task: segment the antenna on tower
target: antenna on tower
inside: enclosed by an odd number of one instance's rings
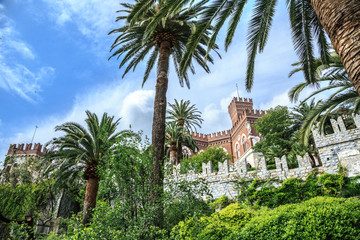
[[[35,134],[38,127],[39,126],[35,126],[35,129],[31,142],[32,145],[34,138]]]
[[[240,98],[239,94],[238,85],[236,82],[237,94],[238,98]]]

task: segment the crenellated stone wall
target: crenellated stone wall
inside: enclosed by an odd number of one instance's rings
[[[227,161],[218,164],[219,171],[215,173],[211,162],[203,163],[202,172],[197,174],[193,170],[186,174],[179,174],[181,165],[175,166],[173,174],[169,177],[179,180],[193,181],[200,178],[205,179],[214,198],[218,198],[224,195],[230,197],[234,197],[238,194],[234,188],[235,182],[240,179],[247,181],[251,181],[256,178],[262,180],[274,179],[283,180],[293,177],[305,179],[313,169],[316,169],[321,172],[325,172],[335,174],[338,170],[340,165],[345,166],[347,176],[352,177],[360,174],[360,115],[354,115],[355,129],[346,129],[342,116],[336,120],[332,119],[331,122],[334,133],[326,135],[320,134],[316,127],[313,131],[315,142],[318,149],[322,165],[316,168],[312,168],[310,161],[309,156],[305,155],[304,157],[297,156],[298,168],[289,169],[285,155],[281,159],[275,158],[276,169],[268,170],[265,158],[256,154],[254,158],[255,166],[256,170],[252,171],[248,171],[247,162],[245,158],[241,158],[232,165]]]
[[[325,135],[320,133],[318,128],[313,129],[313,134],[315,141],[316,146],[318,150],[322,164],[325,167],[336,164],[340,164],[346,168],[348,176],[352,177],[360,174],[360,116],[356,114],[353,118],[356,128],[352,129],[347,129],[341,116],[336,120],[331,118],[331,123],[334,133]]]
[[[222,163],[218,163],[219,171],[215,173],[211,162],[203,163],[201,173],[195,173],[193,170],[186,174],[180,174],[181,163],[174,167],[174,171],[172,175],[167,177],[174,178],[175,181],[183,180],[190,181],[194,181],[201,178],[205,179],[214,198],[218,198],[225,195],[231,198],[237,195],[235,188],[235,181],[240,180],[251,181],[255,179],[266,180],[273,179],[284,180],[293,177],[305,179],[308,174],[313,170],[308,156],[301,157],[297,157],[299,168],[289,169],[285,156],[280,159],[275,157],[276,169],[268,170],[264,156],[263,158],[257,159],[256,166],[256,170],[248,171],[245,161],[237,161],[234,165],[230,165],[227,160]],[[317,167],[318,171],[332,172],[336,172],[339,166],[338,163],[333,163],[323,167]]]

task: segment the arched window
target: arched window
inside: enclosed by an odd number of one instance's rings
[[[246,152],[247,148],[246,143],[246,136],[242,136],[242,144],[244,152]]]
[[[182,146],[183,157],[188,158],[191,156],[191,151],[188,147],[184,146]]]

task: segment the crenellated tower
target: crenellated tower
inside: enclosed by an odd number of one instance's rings
[[[250,98],[240,98],[234,97],[228,106],[228,110],[232,124],[232,128],[228,130],[210,134],[192,133],[193,138],[195,139],[200,150],[201,151],[209,147],[213,147],[218,146],[222,147],[225,151],[234,156],[233,161],[239,160],[240,158],[244,156],[249,160],[246,161],[253,163],[253,157],[250,155],[254,154],[250,150],[251,148],[260,138],[253,127],[253,124],[263,115],[267,112],[260,110],[255,110],[253,107],[253,100]],[[248,159],[247,155],[250,156]]]

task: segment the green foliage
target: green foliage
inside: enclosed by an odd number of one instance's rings
[[[223,196],[219,198],[214,201],[211,202],[210,205],[212,208],[216,210],[217,209],[221,210],[222,209],[226,207],[230,204],[231,201],[230,200],[227,196]]]
[[[254,127],[258,133],[260,133],[262,137],[262,141],[256,143],[254,147],[253,147],[256,152],[262,152],[266,159],[272,160],[275,157],[281,157],[287,154],[291,149],[292,141],[291,143],[292,129],[292,122],[290,119],[288,108],[283,106],[278,106],[273,109],[268,110],[268,113],[260,118],[254,125]]]
[[[34,228],[29,226],[26,224],[20,224],[15,222],[11,222],[9,225],[10,233],[10,239],[28,239],[30,234],[30,233],[34,231]]]
[[[10,163],[11,159],[11,157],[10,156],[6,156],[4,160],[4,162],[3,166],[5,166]]]
[[[166,239],[170,230],[181,221],[189,217],[209,215],[213,212],[205,202],[197,196],[206,196],[211,197],[205,181],[201,180],[189,183],[185,181],[178,182],[171,178],[167,179],[167,190],[160,200],[164,210],[164,224],[162,229],[154,226],[154,220],[157,204],[150,200],[154,189],[152,182],[152,172],[153,166],[152,155],[148,141],[142,142],[140,138],[136,137],[129,138],[124,136],[117,139],[112,150],[106,154],[107,161],[104,161],[99,170],[102,180],[100,184],[97,207],[95,207],[92,220],[88,227],[84,227],[81,222],[81,214],[75,216],[67,222],[67,233],[61,236],[62,239]],[[53,234],[50,239],[56,239]]]
[[[257,210],[238,204],[232,204],[221,211],[215,213],[208,217],[196,218],[192,218],[181,222],[173,228],[171,235],[172,239],[200,239],[237,239],[332,239],[359,239],[360,235],[360,221],[358,217],[360,213],[360,199],[348,199],[325,197],[317,197],[299,204],[292,204],[286,205],[273,209],[264,208]]]
[[[202,240],[209,239],[213,240],[222,239],[230,235],[233,230],[243,227],[246,222],[252,217],[252,211],[248,208],[243,207],[239,204],[232,204],[227,207],[219,212],[214,212],[211,216],[207,217],[195,218],[191,218],[181,222],[176,226],[172,229],[171,236],[172,239],[180,240],[181,239],[197,239]]]
[[[9,219],[13,219],[24,220],[26,215],[33,211],[38,211],[46,206],[46,205],[51,199],[49,184],[47,181],[42,181],[38,183],[31,183],[13,186],[9,185],[0,185],[0,206],[1,212],[5,217]]]
[[[186,158],[181,161],[181,168],[180,172],[182,173],[186,173],[190,170],[194,170],[199,173],[203,172],[202,171],[202,163],[208,163],[210,160],[212,163],[213,169],[218,172],[218,163],[221,162],[221,163],[232,158],[232,156],[225,152],[224,151],[221,147],[209,147],[204,151],[187,159]]]
[[[203,216],[210,215],[213,211],[205,201],[199,197],[202,196],[208,199],[212,197],[205,180],[201,179],[192,182],[184,181],[175,181],[169,178],[167,182],[167,189],[165,193],[164,200],[164,228],[170,232],[173,227],[180,222],[190,217],[196,216],[198,217]]]
[[[277,187],[270,185],[271,181],[263,182],[256,179],[250,184],[243,181],[239,181],[236,187],[240,193],[237,197],[239,202],[245,203],[256,207],[265,206],[272,208],[277,207],[281,205],[293,203],[299,203],[317,196],[325,196],[338,197],[344,196],[349,197],[358,196],[360,191],[360,183],[353,179],[345,177],[343,173],[335,174],[331,174],[325,173],[319,176],[315,170],[304,180],[297,178],[290,178],[282,182],[281,186]]]
[[[360,235],[360,221],[358,217],[360,213],[360,199],[346,199],[326,197],[317,197],[297,205],[285,205],[272,210],[261,210],[241,229],[234,231],[228,239],[318,239],[359,239]]]
[[[300,123],[297,122],[299,118],[294,119],[294,114],[289,111],[287,107],[283,106],[277,106],[277,107],[270,109],[267,114],[261,117],[254,126],[257,132],[261,134],[262,140],[256,143],[254,147],[253,146],[254,151],[262,153],[271,169],[275,169],[274,164],[274,157],[280,158],[285,155],[287,158],[289,169],[298,167],[298,163],[296,155],[304,156],[307,153],[313,157],[314,150],[312,146],[305,145],[298,143],[298,135],[299,133],[297,129]]]

